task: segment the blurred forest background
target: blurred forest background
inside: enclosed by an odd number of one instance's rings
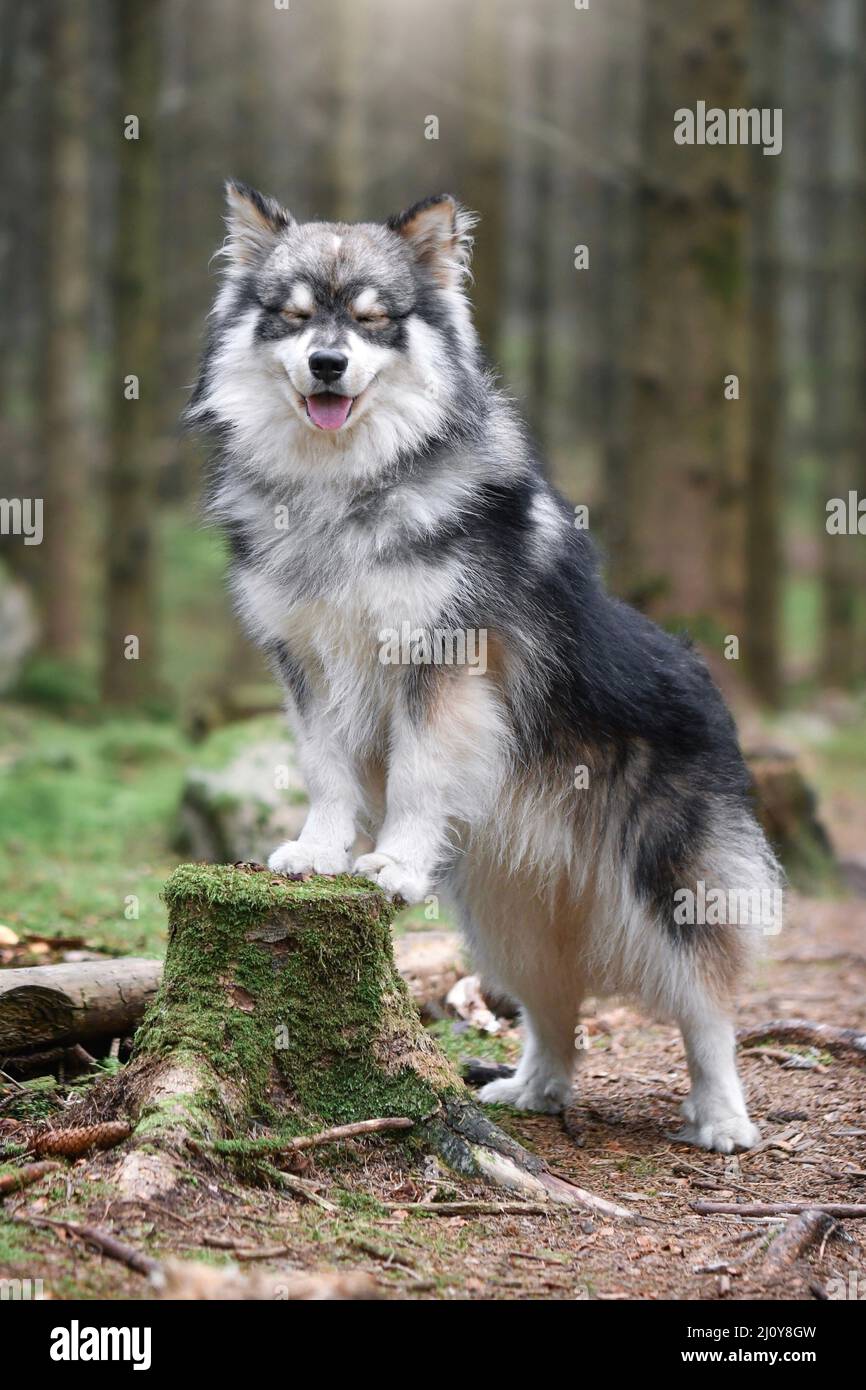
[[[866,537],[827,533],[827,500],[866,494],[866,0],[587,0],[289,0],[0,0],[2,118],[0,499],[44,498],[43,543],[0,536],[0,679],[6,692],[3,765],[17,788],[0,793],[0,831],[10,852],[0,913],[49,926],[63,913],[130,941],[117,894],[140,896],[154,923],[157,878],[173,856],[165,835],[196,740],[238,716],[265,713],[276,701],[262,666],[237,633],[223,590],[223,543],[198,518],[202,455],[178,429],[216,282],[209,259],[222,238],[222,181],[231,174],[279,197],[300,218],[381,219],[429,193],[448,189],[479,213],[473,293],[485,346],[549,454],[555,477],[572,502],[586,504],[614,591],[698,639],[738,707],[754,712],[830,711],[840,728],[836,762],[864,770],[863,690],[866,679]],[[765,157],[760,147],[675,144],[674,110],[707,106],[782,108],[783,152]],[[139,637],[140,659],[125,660],[124,635]],[[727,636],[739,637],[739,660],[723,660]],[[738,399],[725,398],[730,374],[739,378]]]

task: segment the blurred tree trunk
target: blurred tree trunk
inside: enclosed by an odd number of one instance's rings
[[[468,115],[466,162],[474,200],[481,219],[477,232],[478,256],[474,294],[476,323],[486,352],[496,361],[503,328],[504,243],[505,239],[504,216],[506,192],[502,129],[505,97],[503,81],[506,60],[501,12],[496,0],[475,0],[467,11],[468,42],[465,50],[466,90],[472,94],[473,103]]]
[[[366,130],[364,116],[364,83],[368,67],[368,17],[364,7],[355,0],[340,0],[334,26],[335,61],[336,73],[335,87],[337,102],[331,143],[333,163],[333,195],[336,219],[347,222],[362,220],[368,215],[365,202],[368,173],[366,162]]]
[[[864,101],[861,65],[864,36],[863,7],[859,0],[824,0],[820,13],[822,47],[826,55],[827,80],[824,91],[830,122],[827,181],[823,202],[826,277],[823,303],[825,352],[819,365],[818,410],[819,452],[822,464],[822,504],[832,497],[846,500],[861,481],[864,346],[866,342],[863,325],[866,254],[864,247]],[[862,670],[862,654],[858,651],[860,592],[863,588],[862,537],[832,534],[822,527],[822,566],[821,677],[830,686],[851,687]]]
[[[727,634],[742,631],[745,517],[746,421],[745,402],[724,399],[726,375],[743,373],[746,357],[745,272],[745,198],[749,150],[742,145],[680,145],[674,142],[674,112],[679,108],[746,107],[747,0],[719,0],[712,6],[697,6],[690,0],[674,0],[647,8],[646,85],[637,226],[637,315],[628,452],[622,472],[625,545],[621,558],[627,596],[659,615],[707,615]]]
[[[47,312],[50,320],[44,336],[42,439],[45,518],[42,563],[43,646],[53,655],[68,659],[79,656],[82,634],[83,568],[87,550],[82,534],[85,521],[84,500],[88,487],[90,444],[88,425],[88,174],[87,107],[88,4],[81,0],[55,6],[48,30],[50,111],[48,165]]]
[[[0,208],[0,300],[5,308],[0,320],[0,497],[45,497],[41,418],[44,401],[48,245],[46,179],[49,142],[50,106],[46,56],[49,49],[47,8],[26,7],[4,0],[0,9],[0,30],[6,38],[0,49],[0,119],[4,136],[0,151],[0,178],[5,195]],[[39,593],[44,579],[42,547],[23,545],[18,537],[0,540],[3,561]]]
[[[577,161],[580,145],[575,133],[592,128],[588,110],[594,101],[597,61],[591,62],[592,80],[580,87],[575,83],[571,35],[583,19],[564,7],[555,12],[546,28],[547,41],[552,47],[548,107],[549,147],[546,153],[549,168],[548,207],[542,223],[544,234],[544,259],[549,268],[547,336],[549,369],[546,445],[557,478],[569,484],[578,501],[584,501],[579,454],[583,441],[597,439],[598,415],[596,392],[588,400],[585,385],[598,353],[597,325],[593,313],[581,317],[579,291],[592,272],[578,271],[575,266],[575,243],[587,243],[598,252],[600,240],[593,235],[593,223],[598,207],[598,176],[589,139],[589,158]]]
[[[505,155],[505,212],[509,233],[504,241],[503,298],[499,361],[509,382],[527,410],[531,412],[529,346],[534,307],[531,291],[533,268],[532,246],[535,216],[532,198],[533,163],[539,152],[531,134],[531,127],[536,97],[534,44],[539,23],[525,7],[519,6],[506,32],[507,48],[505,56],[509,117]]]
[[[770,706],[778,706],[781,696],[782,493],[781,486],[783,410],[780,326],[781,273],[780,204],[781,169],[780,156],[765,157],[759,145],[749,149],[750,172],[749,197],[750,265],[749,372],[745,383],[750,421],[747,494],[745,655],[749,680],[759,697]],[[754,0],[752,46],[753,82],[749,105],[772,109],[783,106],[781,94],[784,35],[783,0]]]
[[[623,113],[623,122],[616,124],[615,164],[600,190],[598,219],[601,266],[597,255],[593,275],[599,347],[599,367],[596,384],[602,448],[602,501],[605,544],[611,585],[618,593],[628,592],[629,572],[627,509],[621,504],[629,484],[630,423],[634,380],[628,369],[628,346],[636,335],[637,190],[634,172],[639,167],[642,139],[644,13],[640,0],[630,0],[624,8],[621,26],[606,28],[603,62],[604,91],[613,109]]]
[[[106,615],[102,678],[103,698],[110,703],[133,704],[157,689],[158,671],[156,645],[154,433],[158,397],[159,351],[158,328],[160,258],[158,242],[158,170],[156,133],[161,5],[158,0],[126,0],[118,9],[118,91],[122,105],[115,136],[120,143],[117,221],[113,276],[114,328],[111,449],[107,480],[108,501]],[[138,116],[138,139],[125,139],[124,116]],[[138,383],[138,399],[128,399],[127,379],[134,376]]]
[[[530,172],[529,197],[531,217],[531,261],[529,343],[529,418],[542,446],[547,449],[551,442],[549,409],[552,368],[551,318],[554,292],[553,268],[550,264],[547,238],[553,193],[553,153],[547,143],[538,142]],[[553,54],[545,33],[539,24],[534,57],[534,119],[545,123],[550,116],[553,72]]]

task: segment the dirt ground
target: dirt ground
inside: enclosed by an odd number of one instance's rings
[[[308,1270],[365,1271],[379,1296],[404,1299],[811,1299],[866,1294],[863,1222],[847,1218],[779,1276],[766,1275],[765,1251],[785,1221],[731,1214],[706,1216],[693,1211],[695,1201],[866,1203],[866,1061],[768,1037],[758,1046],[741,1049],[740,1066],[752,1113],[764,1136],[758,1149],[733,1157],[706,1154],[677,1141],[678,1106],[688,1087],[681,1040],[673,1028],[650,1024],[628,1008],[607,1002],[586,1011],[590,1040],[572,1106],[563,1117],[530,1116],[497,1107],[497,1120],[566,1177],[641,1214],[644,1223],[632,1227],[561,1206],[534,1215],[427,1215],[400,1206],[421,1199],[503,1198],[471,1181],[462,1181],[385,1136],[355,1140],[305,1162],[303,1174],[336,1209],[202,1172],[169,1197],[134,1203],[120,1200],[112,1183],[117,1154],[79,1160],[0,1204],[0,1278],[41,1278],[47,1298],[152,1298],[148,1279],[99,1253],[61,1228],[30,1224],[45,1217],[93,1225],[158,1260],[180,1260],[181,1281],[197,1260],[219,1270],[237,1266],[243,1279]],[[848,897],[811,899],[791,894],[783,933],[767,940],[768,953],[743,1001],[738,1023],[744,1028],[791,1016],[853,1028],[866,1027],[866,895],[855,871]],[[846,852],[854,852],[863,810],[848,798],[827,808]],[[14,1143],[20,1124],[0,1107],[0,1139]],[[480,1038],[458,1024],[459,1048],[472,1056]],[[514,1031],[505,1043],[515,1054],[520,1040]]]

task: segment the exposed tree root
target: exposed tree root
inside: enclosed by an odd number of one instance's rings
[[[738,1035],[738,1045],[743,1048],[750,1047],[769,1040],[800,1043],[822,1049],[835,1055],[853,1055],[861,1059],[866,1059],[866,1033],[855,1029],[813,1022],[798,1018],[772,1020],[759,1026],[743,1030]]]
[[[768,1277],[777,1277],[782,1274],[814,1244],[823,1239],[834,1229],[835,1221],[828,1212],[819,1208],[808,1208],[792,1218],[768,1247],[763,1263],[763,1273]]]

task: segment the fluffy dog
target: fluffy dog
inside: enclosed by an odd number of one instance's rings
[[[488,1083],[481,1098],[537,1110],[559,1110],[572,1092],[578,1010],[587,994],[627,995],[682,1029],[692,1084],[683,1136],[722,1153],[756,1142],[735,1067],[731,1001],[756,932],[755,903],[777,892],[777,866],[751,811],[748,779],[731,717],[697,653],[603,590],[592,542],[548,480],[523,425],[485,366],[465,292],[473,219],[448,196],[433,197],[382,224],[299,223],[276,201],[232,182],[223,278],[189,418],[216,441],[211,505],[231,540],[231,585],[240,618],[284,684],[311,803],[300,839],[277,847],[269,862],[276,871],[334,874],[350,869],[357,834],[369,832],[376,848],[354,861],[354,870],[412,903],[446,892],[456,906],[477,967],[522,1005],[527,1041],[516,1075]],[[718,909],[718,902],[752,904],[744,922]],[[688,902],[713,900],[717,910],[689,914]]]

